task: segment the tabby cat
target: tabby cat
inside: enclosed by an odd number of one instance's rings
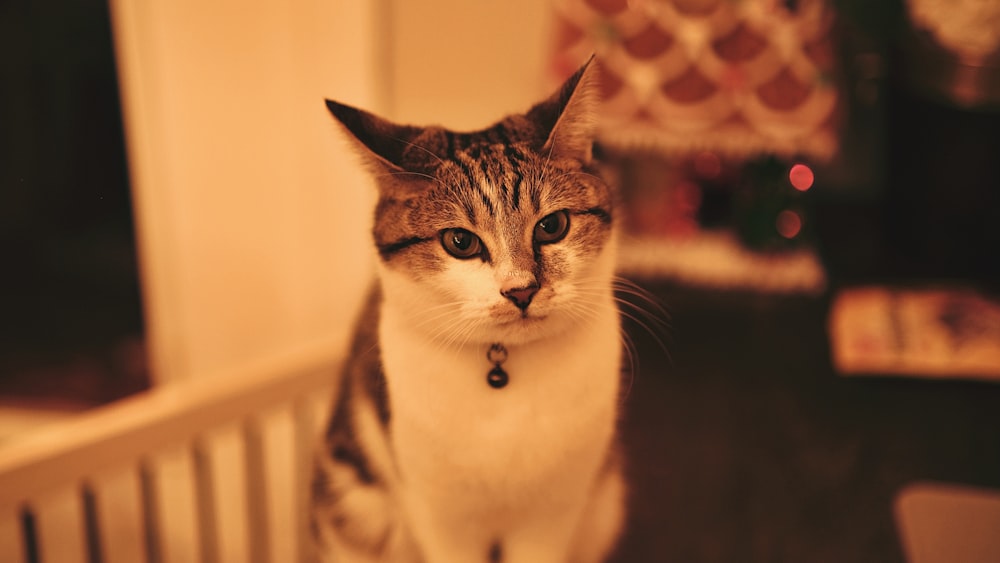
[[[621,373],[620,321],[612,290],[616,233],[614,191],[590,169],[596,106],[595,64],[587,63],[549,98],[522,114],[512,115],[481,131],[458,133],[440,127],[399,126],[362,110],[328,100],[327,106],[371,169],[379,191],[372,236],[378,253],[378,281],[361,320],[330,423],[316,462],[312,514],[315,537],[325,560],[338,562],[511,563],[597,562],[607,559],[623,527],[625,487],[616,435]]]

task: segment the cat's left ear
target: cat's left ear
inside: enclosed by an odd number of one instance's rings
[[[328,110],[344,128],[358,153],[377,171],[397,172],[410,169],[414,167],[412,154],[415,140],[425,132],[424,128],[396,124],[369,112],[333,100],[327,99],[325,102]],[[417,156],[428,159],[428,155],[418,153]],[[426,153],[430,154],[430,149],[421,149]]]
[[[590,162],[593,143],[597,125],[597,113],[600,100],[597,85],[599,70],[593,56],[568,79],[554,95],[530,109],[525,115],[538,126],[545,139],[539,152],[559,157],[573,158],[585,164]]]

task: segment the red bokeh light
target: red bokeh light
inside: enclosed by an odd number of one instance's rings
[[[814,180],[814,173],[806,164],[794,164],[789,171],[789,181],[795,189],[804,192],[812,187]]]
[[[797,212],[789,210],[783,210],[778,214],[775,225],[776,229],[780,235],[788,239],[795,238],[801,231],[803,223],[801,217]]]

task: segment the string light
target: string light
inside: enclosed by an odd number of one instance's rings
[[[804,192],[812,187],[814,180],[814,173],[807,165],[799,163],[792,166],[789,172],[789,180],[791,184],[796,190]]]
[[[790,210],[783,210],[778,215],[775,224],[776,229],[780,235],[788,239],[794,239],[801,231],[803,223],[801,217],[797,212]]]

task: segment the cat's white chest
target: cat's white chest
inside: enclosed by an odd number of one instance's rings
[[[588,478],[602,462],[614,432],[618,396],[620,352],[616,309],[609,303],[599,319],[553,338],[531,344],[508,347],[508,355],[502,366],[509,376],[509,384],[499,389],[490,386],[486,378],[493,365],[488,358],[488,345],[449,348],[434,344],[401,324],[389,312],[382,317],[381,332],[382,352],[390,399],[391,419],[390,435],[402,481],[447,495],[475,494],[479,498],[510,498],[552,490],[554,480],[574,481],[573,472]]]

